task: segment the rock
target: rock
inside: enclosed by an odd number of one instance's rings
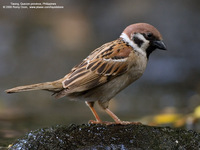
[[[95,149],[107,149],[105,150],[118,149],[124,150],[131,149],[186,149],[191,150],[200,149],[200,134],[193,131],[189,131],[182,129],[175,129],[167,127],[154,127],[143,125],[115,125],[117,124],[109,125],[99,125],[89,124],[75,125],[73,124],[68,126],[58,125],[54,127],[39,129],[28,133],[22,138],[17,140],[10,148],[12,150],[18,149],[29,150],[44,150],[48,149],[53,150],[64,150],[68,149],[72,150],[74,149],[78,150]]]

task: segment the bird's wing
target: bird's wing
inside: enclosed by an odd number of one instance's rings
[[[103,84],[107,82],[113,78],[113,77],[118,76],[124,73],[128,70],[129,66],[128,59],[130,54],[132,53],[132,48],[120,39],[118,39],[118,40],[107,43],[103,45],[95,50],[85,59],[84,59],[82,63],[72,69],[70,73],[64,77],[64,79],[62,83],[64,88],[68,90],[70,93],[73,92],[81,92],[95,87]]]

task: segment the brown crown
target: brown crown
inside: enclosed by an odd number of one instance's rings
[[[128,35],[130,39],[131,38],[131,34],[138,33],[152,33],[158,40],[162,40],[162,36],[158,30],[153,26],[149,24],[145,23],[138,23],[134,24],[127,26],[123,32],[124,33],[126,33],[127,37]]]

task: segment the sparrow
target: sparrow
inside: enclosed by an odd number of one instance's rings
[[[66,96],[73,100],[85,101],[85,102],[92,112],[96,120],[91,120],[90,123],[99,124],[108,124],[108,122],[103,122],[98,115],[94,108],[96,100],[102,109],[103,108],[107,114],[111,116],[116,124],[127,124],[132,123],[127,121],[122,121],[108,108],[110,100],[118,93],[136,80],[141,77],[145,70],[150,55],[154,50],[158,49],[162,50],[166,50],[166,47],[164,43],[161,35],[159,31],[153,26],[149,24],[145,23],[138,23],[127,26],[121,34],[119,38],[113,41],[104,44],[92,52],[78,65],[71,69],[71,70],[67,75],[60,79],[52,82],[47,82],[23,86],[19,86],[11,89],[6,90],[7,93],[12,93],[35,90],[44,90],[52,92],[56,98],[61,98]]]

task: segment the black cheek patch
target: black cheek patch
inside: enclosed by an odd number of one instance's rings
[[[134,43],[138,45],[138,47],[141,47],[144,42],[145,41],[143,41],[137,37],[134,37],[133,39]]]

